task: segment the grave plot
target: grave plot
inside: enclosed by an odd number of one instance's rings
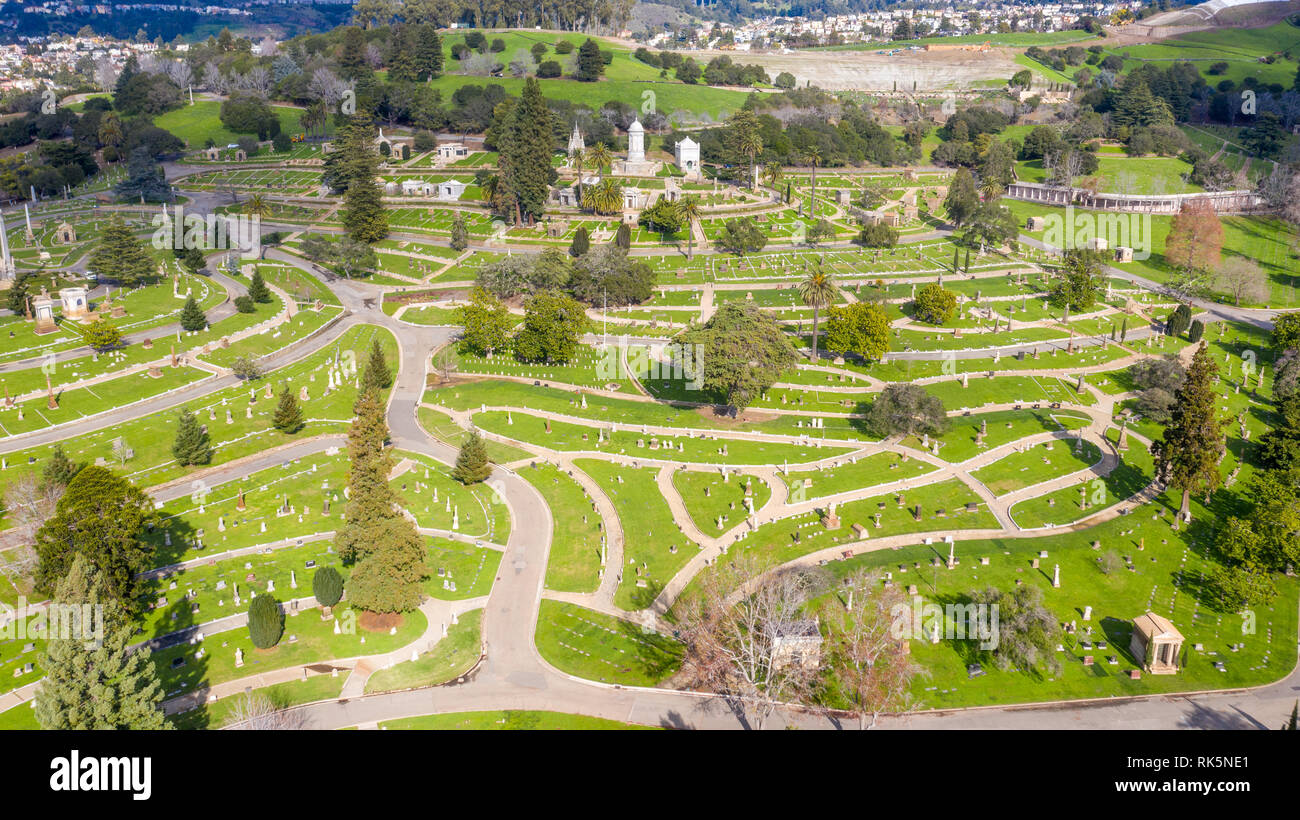
[[[1133,513],[1080,532],[1061,532],[1049,540],[1039,538],[959,541],[954,545],[956,568],[949,570],[932,547],[919,546],[862,555],[826,567],[836,579],[865,568],[892,573],[892,584],[914,586],[924,603],[969,603],[972,591],[995,587],[1005,591],[1024,584],[1040,588],[1046,605],[1067,628],[1054,659],[1060,662],[1060,671],[1032,675],[1000,670],[992,653],[980,650],[978,641],[955,639],[944,634],[936,645],[922,630],[915,630],[910,645],[913,659],[928,673],[912,684],[921,709],[1016,703],[1067,698],[1094,698],[1256,685],[1283,677],[1294,664],[1297,581],[1283,578],[1278,598],[1256,610],[1257,629],[1243,635],[1241,615],[1219,612],[1199,599],[1196,591],[1217,565],[1207,555],[1208,543],[1169,529],[1173,511],[1168,496]],[[1185,637],[1185,667],[1176,675],[1129,675],[1138,665],[1131,652],[1132,619],[1150,610],[1168,618]],[[1157,506],[1165,510],[1164,517],[1152,512]]]
[[[443,538],[431,537],[425,539],[430,544],[427,565],[429,575],[424,584],[425,591],[430,597],[445,600],[461,600],[485,596],[490,592],[502,555],[500,551]]]
[[[673,483],[696,527],[706,535],[716,537],[744,522],[747,516],[763,508],[771,498],[771,488],[759,477],[730,472],[703,471],[679,469],[673,473]]]
[[[552,518],[552,537],[545,582],[547,588],[559,591],[586,593],[595,591],[598,586],[601,566],[601,547],[604,536],[603,523],[594,501],[581,484],[553,464],[535,462],[518,472],[543,495]]]
[[[1000,496],[1095,466],[1101,460],[1101,451],[1094,443],[1084,440],[1073,443],[1067,440],[1054,439],[1040,444],[1025,445],[1016,452],[986,466],[973,471],[970,475],[985,485],[995,496]]]
[[[292,611],[286,616],[284,636],[276,646],[263,650],[253,646],[246,627],[214,634],[195,644],[187,643],[153,652],[152,658],[168,699],[200,687],[253,676],[276,669],[349,657],[384,654],[409,645],[426,632],[428,625],[425,615],[417,610],[404,614],[400,624],[390,630],[370,632],[359,626],[360,614],[344,603],[335,608],[333,617],[323,619],[317,609]],[[341,632],[333,632],[337,623]]]
[[[298,311],[277,326],[264,328],[259,332],[226,346],[216,346],[209,353],[200,355],[204,361],[229,368],[237,358],[250,356],[256,359],[287,347],[310,336],[328,325],[344,312],[340,305],[324,306],[317,310],[314,305]]]
[[[615,606],[632,611],[648,606],[662,589],[699,549],[678,527],[666,502],[658,492],[656,480],[658,468],[639,468],[584,458],[573,463],[593,479],[611,500],[618,514],[624,537],[624,567],[607,567],[606,572],[617,572],[621,580],[614,597]]]
[[[1078,380],[1069,381],[1065,379],[1040,376],[1003,375],[990,378],[986,376],[973,376],[967,380],[952,380],[922,385],[927,392],[940,398],[949,411],[975,409],[991,404],[1047,405],[1054,403],[1088,406],[1096,403],[1096,398],[1090,391],[1080,388]]]
[[[487,432],[516,441],[560,452],[596,452],[662,462],[744,465],[754,466],[785,463],[800,464],[849,453],[848,447],[816,446],[709,437],[659,435],[633,430],[612,431],[605,426],[581,424],[549,419],[519,412],[503,411],[488,411],[474,414],[475,425]]]
[[[34,683],[44,676],[40,661],[45,649],[47,634],[43,622],[47,622],[44,613],[13,620],[0,635],[0,694]],[[19,711],[17,706],[11,711]]]
[[[509,350],[487,356],[479,356],[466,352],[456,352],[457,372],[462,375],[503,376],[571,385],[587,389],[611,390],[635,395],[636,389],[632,384],[618,347],[611,345],[603,349],[580,344],[572,361],[564,365],[518,362]]]
[[[1120,451],[1120,462],[1112,472],[1103,478],[1086,479],[1075,486],[1061,489],[1021,501],[1012,506],[1009,513],[1014,523],[1021,528],[1030,529],[1068,524],[1117,504],[1123,503],[1149,485],[1154,477],[1154,465],[1148,446],[1128,434]],[[1107,439],[1119,443],[1118,430],[1112,428],[1107,431]]]
[[[216,392],[186,406],[208,427],[214,452],[213,464],[220,464],[295,440],[271,427],[276,391],[286,383],[300,394],[306,386],[309,398],[302,404],[307,423],[296,437],[346,432],[356,394],[352,366],[366,360],[372,339],[378,338],[389,362],[396,362],[396,340],[384,329],[364,325],[349,329],[333,345],[304,359],[271,372],[251,386],[238,386]],[[92,432],[63,444],[71,460],[106,463],[144,487],[181,477],[191,470],[175,465],[168,446],[145,446],[150,442],[172,442],[179,408],[141,417],[115,427]],[[52,447],[40,445],[9,455],[10,469],[40,470]],[[272,397],[265,397],[265,387],[272,384]],[[341,382],[346,370],[349,384]]]
[[[811,470],[787,471],[780,474],[787,486],[789,504],[860,490],[867,491],[877,485],[914,478],[935,471],[934,466],[922,460],[890,452],[884,452],[837,461],[834,465]]]
[[[458,448],[462,445],[469,434],[467,430],[459,426],[446,414],[427,406],[419,406],[417,413],[417,418],[422,429],[438,440]],[[494,441],[488,440],[486,444],[489,460],[498,464],[506,464],[528,458],[531,454],[527,451]]]
[[[404,509],[414,517],[419,527],[447,531],[497,544],[506,544],[511,527],[509,511],[494,489],[487,483],[465,486],[451,478],[449,467],[427,456],[401,451],[393,453],[394,473],[390,483]]]
[[[654,686],[669,678],[681,665],[682,645],[673,639],[653,631],[647,632],[638,625],[571,604],[542,599],[535,637],[538,650],[546,661],[562,671],[585,679],[631,686]]]
[[[962,463],[989,449],[996,448],[1036,434],[1075,430],[1090,425],[1091,418],[1081,413],[1047,408],[1034,409],[1027,407],[1021,410],[1007,410],[951,417],[949,429],[939,437],[907,437],[902,440],[903,445],[932,452],[937,448],[937,456],[950,463]]]
[[[377,671],[367,680],[365,690],[367,694],[438,685],[453,680],[469,671],[480,659],[483,647],[481,622],[483,609],[475,609],[458,616],[455,623],[448,624],[446,632],[432,649],[412,660],[408,660]]]

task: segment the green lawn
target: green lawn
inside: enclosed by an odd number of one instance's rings
[[[536,645],[543,658],[561,671],[586,679],[632,686],[655,686],[673,674],[681,662],[681,645],[672,639],[653,631],[647,632],[637,625],[575,605],[542,599],[536,633]]]
[[[482,610],[476,609],[459,616],[458,623],[448,626],[447,634],[439,640],[432,650],[425,652],[416,660],[408,660],[374,673],[367,682],[365,690],[367,694],[438,685],[454,679],[468,671],[479,659],[482,648],[481,628]]]
[[[200,100],[191,105],[186,105],[158,116],[154,121],[156,125],[169,131],[187,143],[191,149],[203,148],[210,137],[220,148],[235,142],[240,135],[225,128],[220,121],[220,101]],[[282,130],[292,135],[302,132],[300,121],[302,109],[281,105],[272,106],[279,114]]]
[[[520,474],[544,496],[553,520],[552,537],[546,577],[546,588],[568,592],[591,592],[598,588],[602,534],[600,516],[595,507],[595,503],[578,482],[549,463],[534,463],[532,467],[519,470]]]
[[[540,730],[544,731],[563,730],[639,730],[655,728],[587,716],[544,711],[505,710],[504,711],[466,712],[432,715],[381,722],[382,729],[410,730]]]

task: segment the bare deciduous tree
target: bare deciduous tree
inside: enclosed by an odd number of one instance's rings
[[[305,728],[305,720],[301,711],[277,707],[264,693],[253,691],[239,695],[231,708],[224,728],[239,730],[278,731],[300,730]]]
[[[333,109],[342,99],[350,86],[327,68],[321,67],[314,71],[309,82],[307,90],[310,95],[324,103],[327,107]]]
[[[20,477],[9,484],[4,492],[4,502],[15,531],[20,534],[24,543],[34,543],[35,533],[54,513],[58,502],[63,495],[63,487],[58,484],[43,482],[35,474],[28,474]]]
[[[1223,263],[1215,278],[1216,287],[1234,298],[1235,304],[1239,306],[1244,299],[1251,303],[1265,301],[1269,294],[1267,277],[1260,265],[1249,259],[1241,257],[1234,257]]]
[[[180,88],[184,90],[192,84],[193,80],[193,72],[189,63],[184,60],[171,60],[164,64],[163,71],[170,80]]]
[[[840,683],[842,694],[850,705],[849,712],[858,718],[860,729],[874,728],[881,714],[909,711],[914,705],[910,690],[912,679],[922,671],[911,660],[903,636],[895,634],[894,621],[899,607],[907,608],[906,597],[897,585],[883,586],[880,571],[861,570],[845,580],[846,611],[839,617],[827,617],[830,648],[829,657]]]
[[[686,647],[682,672],[691,686],[726,696],[737,711],[748,715],[753,727],[762,730],[779,704],[809,703],[815,683],[815,670],[783,656],[781,637],[789,625],[804,618],[800,610],[809,597],[812,579],[805,573],[794,571],[761,578],[759,565],[751,558],[744,558],[705,575],[700,594],[687,603],[683,614],[681,634]]]

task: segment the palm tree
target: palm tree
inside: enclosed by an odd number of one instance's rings
[[[270,206],[268,201],[265,196],[259,193],[254,193],[244,202],[242,210],[249,215],[255,215],[259,217],[264,217],[268,215],[270,211]]]
[[[623,203],[623,197],[621,185],[615,180],[611,178],[603,178],[599,182],[585,190],[582,201],[582,205],[598,214],[606,215],[615,214],[621,210]]]
[[[686,227],[688,242],[688,259],[693,259],[693,225],[701,216],[702,210],[699,197],[694,195],[681,198],[677,205],[678,211]]]
[[[581,202],[582,196],[582,180],[583,164],[585,152],[575,148],[569,155],[569,159],[574,163],[577,177],[577,197],[579,202]]]
[[[99,142],[118,151],[118,161],[121,162],[120,148],[124,140],[124,134],[120,117],[115,111],[108,111],[102,117],[97,135]]]
[[[811,167],[811,182],[810,209],[809,216],[815,216],[816,180],[816,169],[823,159],[819,149],[815,146],[811,146],[805,154],[805,159]]]
[[[613,163],[613,155],[609,148],[604,142],[595,144],[587,149],[586,158],[586,162],[597,170],[599,173],[604,174],[606,169]]]
[[[776,189],[783,177],[783,170],[781,164],[777,162],[769,162],[764,166],[762,174],[765,183],[771,188]]]
[[[813,308],[813,348],[812,358],[815,363],[818,356],[819,315],[820,309],[830,304],[834,300],[836,293],[836,288],[831,276],[819,267],[810,273],[799,283],[799,294],[804,304]]]
[[[995,179],[989,177],[984,180],[979,190],[984,201],[992,201],[1001,197],[1004,191],[1003,186]]]

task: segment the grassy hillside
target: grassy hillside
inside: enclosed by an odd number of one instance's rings
[[[155,124],[169,131],[188,143],[190,148],[202,148],[208,138],[212,138],[219,146],[235,142],[240,135],[226,129],[220,122],[220,101],[200,100],[193,105],[186,105],[155,118]],[[279,115],[282,130],[292,135],[300,132],[301,109],[275,104],[275,109]]]

